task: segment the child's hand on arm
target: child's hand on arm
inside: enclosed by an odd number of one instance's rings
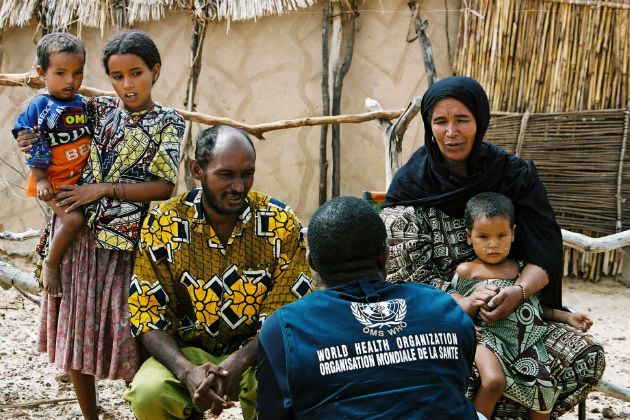
[[[48,179],[46,175],[45,169],[41,168],[31,167],[31,172],[36,182],[37,196],[39,200],[46,201],[51,201],[54,197],[54,193],[53,188]]]
[[[40,200],[45,201],[50,201],[54,196],[53,192],[53,188],[47,178],[45,178],[37,181],[37,196]]]
[[[584,332],[588,331],[593,324],[592,320],[587,315],[583,313],[576,312],[574,313],[569,313],[566,322],[569,325]]]

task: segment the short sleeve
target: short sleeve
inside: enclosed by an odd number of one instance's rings
[[[31,150],[25,152],[25,161],[27,166],[38,168],[48,168],[52,162],[52,155],[50,147],[46,141],[40,135],[40,140],[33,144]],[[39,112],[38,105],[41,101],[41,96],[30,102],[27,108],[19,115],[15,125],[12,130],[13,137],[17,139],[19,131],[24,129],[30,131],[39,130],[38,124]]]
[[[159,142],[158,149],[149,166],[149,172],[174,184],[177,180],[181,143],[185,130],[185,126],[183,118],[180,114],[173,110],[169,109],[163,125],[159,134]]]

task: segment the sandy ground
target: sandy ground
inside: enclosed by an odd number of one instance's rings
[[[0,419],[82,419],[77,401],[48,403],[19,407],[6,407],[31,402],[74,397],[71,385],[61,373],[48,363],[46,357],[35,350],[35,342],[39,307],[25,299],[14,290],[0,290],[0,328],[2,339],[0,349],[0,365],[2,369],[0,380]],[[587,283],[581,280],[565,280],[564,303],[589,313],[595,324],[591,331],[603,344],[607,354],[607,366],[603,379],[630,389],[630,288],[607,279],[597,284]],[[125,388],[122,381],[98,381],[102,419],[133,420],[133,415],[121,398]],[[630,404],[612,398],[598,392],[592,392],[587,400],[587,419],[615,418],[620,419],[630,419]],[[240,411],[237,407],[224,412],[219,419],[241,419]],[[561,418],[568,420],[577,418],[577,409]]]

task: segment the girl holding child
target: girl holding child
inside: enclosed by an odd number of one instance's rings
[[[39,350],[48,353],[50,362],[70,373],[84,418],[98,419],[94,377],[131,381],[140,363],[138,348],[130,333],[127,297],[134,259],[134,253],[141,225],[151,201],[169,199],[176,182],[180,145],[184,130],[183,118],[174,110],[154,103],[151,91],[159,76],[162,59],[153,41],[145,34],[138,32],[122,32],[113,37],[104,48],[103,65],[119,98],[99,97],[91,98],[86,105],[92,136],[89,157],[78,185],[58,185],[55,197],[56,204],[68,213],[83,208],[87,225],[73,239],[60,264],[59,272],[61,299],[44,291],[40,319]],[[33,142],[35,135],[22,130],[18,139],[22,147]],[[53,57],[60,52],[52,50],[47,53]],[[60,229],[55,222],[53,237]]]

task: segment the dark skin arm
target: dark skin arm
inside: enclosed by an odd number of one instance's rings
[[[470,295],[466,297],[456,292],[450,294],[457,302],[462,309],[473,319],[477,314],[492,298],[496,296],[499,289],[497,286],[486,284],[482,284]]]
[[[114,184],[106,183],[100,183],[98,184],[74,185],[61,185],[57,188],[62,192],[56,192],[57,206],[69,206],[64,210],[68,213],[82,205],[97,200],[102,197],[114,197]],[[124,192],[122,184],[118,184],[117,189],[117,194],[118,198],[122,198],[124,193],[124,199],[132,201],[147,202],[157,200],[164,200],[170,198],[175,185],[161,178],[159,178],[153,181],[133,184],[127,183],[124,184]],[[21,151],[25,152],[31,149],[33,144],[38,140],[37,134],[22,129],[18,134],[17,141]]]
[[[174,338],[163,331],[159,330],[153,330],[144,333],[139,338],[150,354],[158,360],[174,374],[187,388],[191,396],[193,404],[203,408],[213,408],[213,414],[218,415],[223,409],[233,405],[220,397],[221,394],[210,389],[206,392],[198,392],[198,388],[202,385],[207,382],[210,377],[222,378],[231,374],[219,366],[209,363],[198,366],[194,365],[189,361],[185,357],[181,352]]]
[[[42,168],[31,167],[30,169],[34,179],[37,185],[37,196],[40,200],[45,201],[53,200],[54,196],[53,188],[48,179],[46,175],[46,170]]]
[[[577,312],[569,312],[562,310],[554,309],[544,304],[541,304],[543,311],[543,319],[550,321],[565,323],[583,332],[588,331],[593,324],[592,320],[586,314]]]
[[[140,339],[151,355],[167,367],[187,388],[191,396],[193,404],[204,408],[208,407],[215,418],[226,408],[233,406],[233,402],[228,402],[227,397],[235,399],[238,394],[242,375],[247,368],[255,364],[257,356],[258,335],[244,347],[234,352],[218,365],[207,363],[200,366],[195,366],[184,357],[173,337],[160,330],[153,330],[140,335]]]
[[[227,372],[227,375],[222,375],[210,374],[196,390],[196,395],[202,396],[214,394],[228,396],[229,399],[236,399],[240,389],[240,381],[243,374],[248,368],[256,363],[257,358],[258,338],[258,334],[246,345],[240,349],[234,352],[218,365]],[[214,416],[218,416],[225,407],[215,400],[211,406],[211,412]]]
[[[62,191],[56,194],[57,204],[60,206],[68,206],[65,210],[67,214],[81,205],[100,199],[102,197],[110,197],[114,198],[114,185],[116,185],[118,199],[123,198],[130,201],[147,202],[155,200],[164,200],[170,198],[175,185],[161,177],[153,181],[138,183],[121,183],[117,184],[105,183],[78,185],[61,185],[56,188]]]
[[[479,314],[482,320],[487,323],[491,323],[505,318],[519,306],[522,300],[522,292],[520,287],[506,287],[499,292],[496,296],[489,300],[487,307],[480,307]],[[549,283],[549,279],[545,269],[530,263],[526,265],[522,272],[517,283],[523,286],[525,293],[525,297],[527,298],[544,288]]]

